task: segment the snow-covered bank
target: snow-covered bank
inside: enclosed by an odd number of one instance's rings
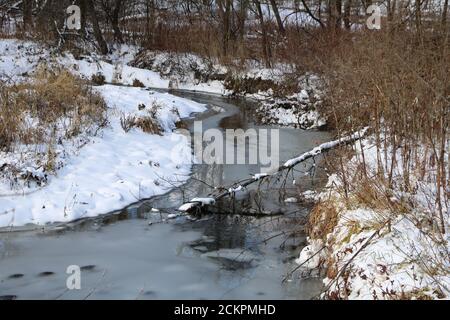
[[[177,69],[178,72],[174,72],[170,66],[163,64],[170,60],[173,56],[166,54],[156,55],[157,62],[152,63],[153,69],[145,69],[146,64],[136,64],[133,60],[135,49],[125,47],[118,50],[107,57],[95,56],[89,56],[75,57],[70,53],[66,53],[62,56],[57,57],[58,63],[65,66],[70,70],[82,78],[89,79],[96,75],[100,75],[104,77],[106,82],[131,86],[137,84],[150,88],[167,89],[178,89],[225,95],[227,94],[222,81],[208,80],[201,81],[195,79],[193,75],[183,73]],[[177,61],[177,66],[187,63],[193,57],[189,56],[185,58]],[[198,68],[205,66],[198,61]],[[188,65],[192,66],[196,60]],[[138,68],[132,65],[138,65]]]
[[[57,58],[58,63],[63,65],[80,77],[90,79],[94,76],[99,75],[103,76],[106,82],[127,85],[141,85],[146,87],[166,89],[177,89],[217,94],[226,96],[239,95],[259,101],[259,106],[255,113],[259,122],[263,124],[274,124],[306,129],[320,128],[326,124],[325,119],[319,113],[322,103],[322,85],[320,79],[312,74],[306,74],[298,80],[297,88],[298,92],[284,97],[275,95],[273,90],[283,86],[286,76],[294,73],[291,66],[279,65],[270,70],[254,63],[247,63],[242,69],[234,70],[194,54],[180,54],[139,50],[134,47],[124,46],[118,48],[107,57],[91,56],[75,57],[71,54],[67,53]]]
[[[386,187],[376,175],[378,162],[384,155],[377,154],[374,142],[367,139],[364,143],[364,158],[358,145],[357,154],[346,166],[346,180],[351,182],[347,197],[342,189],[344,183],[341,176],[333,175],[329,178],[327,190],[318,196],[318,203],[312,214],[309,231],[309,245],[302,251],[298,261],[303,271],[310,271],[328,270],[324,282],[326,290],[322,297],[328,299],[442,299],[450,297],[450,236],[449,232],[450,216],[450,209],[447,202],[442,197],[442,203],[446,234],[441,234],[436,196],[435,173],[434,169],[423,179],[418,178],[422,164],[418,164],[410,178],[412,187],[408,193],[401,188],[403,182],[402,168],[394,170],[392,187]],[[368,179],[363,177],[362,163],[366,164]],[[450,190],[441,190],[443,195]],[[400,149],[397,159],[401,159]],[[448,152],[445,158],[448,164]]]
[[[281,64],[269,69],[256,62],[248,61],[242,66],[226,67],[217,63],[193,54],[176,54],[147,51],[138,52],[135,58],[128,64],[157,73],[162,79],[166,79],[169,88],[174,88],[250,98],[258,101],[258,108],[254,112],[257,120],[262,124],[274,124],[306,129],[320,128],[326,124],[325,120],[319,113],[322,103],[322,83],[319,77],[313,74],[306,74],[298,79],[295,70],[292,66]],[[280,94],[288,82],[296,82],[294,94]],[[148,83],[150,77],[138,76],[139,80],[144,79],[142,83]],[[124,70],[131,67],[124,67]],[[130,78],[130,74],[125,76]]]
[[[52,222],[65,222],[81,218],[94,216],[122,208],[141,199],[164,193],[174,186],[182,183],[189,178],[192,160],[190,142],[184,136],[172,132],[176,122],[182,117],[188,117],[191,113],[204,111],[205,107],[196,103],[167,94],[162,94],[135,88],[114,87],[108,85],[97,88],[110,106],[109,115],[110,126],[91,140],[75,154],[69,156],[65,165],[55,176],[50,178],[47,185],[28,194],[26,189],[19,191],[13,196],[0,196],[0,226],[20,226],[31,223],[41,225]],[[144,116],[154,104],[158,105],[158,120],[164,132],[161,136],[147,134],[136,128],[126,132],[121,128],[120,117],[124,115]],[[8,187],[7,182],[3,181],[2,192]],[[137,109],[141,105],[147,106],[142,110]]]
[[[164,193],[188,179],[193,160],[190,140],[175,131],[176,124],[180,119],[205,110],[205,106],[189,100],[140,88],[105,85],[93,88],[104,98],[107,105],[107,126],[94,134],[81,134],[69,139],[61,137],[58,144],[53,147],[52,154],[58,163],[58,167],[54,174],[44,171],[39,161],[34,161],[32,152],[37,146],[16,145],[13,152],[2,151],[0,159],[0,168],[11,166],[41,176],[46,176],[39,184],[19,181],[13,182],[3,175],[0,181],[0,227],[19,226],[30,224],[42,225],[55,222],[66,222],[81,218],[91,217],[117,210],[141,199]],[[67,57],[52,58],[48,51],[33,43],[13,40],[1,40],[0,45],[0,72],[2,80],[15,83],[28,80],[28,76],[34,71],[40,62],[45,62],[52,66],[62,65],[70,70]],[[137,125],[124,129],[125,119],[152,119],[161,134],[150,134],[145,132]],[[83,73],[96,72],[93,64],[79,62],[80,69]],[[111,68],[109,64],[104,64],[105,69]]]
[[[300,92],[283,98],[270,96],[270,92],[258,94],[257,98],[261,100],[260,106],[256,109],[256,116],[262,124],[275,124],[304,129],[314,129],[326,126],[326,120],[319,112],[322,105],[323,96],[322,84],[318,76],[307,74],[299,79],[299,84]]]

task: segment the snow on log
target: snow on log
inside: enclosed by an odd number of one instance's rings
[[[350,135],[334,141],[327,142],[315,148],[314,149],[288,161],[272,173],[264,173],[256,174],[250,179],[243,183],[234,186],[218,194],[214,195],[211,194],[208,198],[196,198],[187,203],[183,204],[179,209],[179,211],[188,213],[205,206],[214,204],[219,200],[225,197],[232,195],[238,191],[245,189],[249,185],[273,176],[283,171],[291,169],[301,163],[340,146],[351,144],[363,138],[369,129],[369,126],[363,129]],[[223,191],[223,188],[219,189]]]
[[[337,140],[325,143],[319,146],[308,152],[303,154],[296,158],[288,160],[281,168],[280,166],[280,171],[286,169],[292,168],[298,164],[323,153],[339,146],[350,144],[363,138],[367,132],[369,128],[367,127],[362,130],[351,135]]]
[[[194,198],[188,203],[182,205],[178,210],[182,212],[188,212],[195,208],[199,207],[198,206],[202,207],[204,206],[211,205],[215,204],[216,200],[213,198]]]

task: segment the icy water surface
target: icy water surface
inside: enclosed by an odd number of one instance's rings
[[[284,200],[310,188],[312,181],[301,172],[293,172],[286,181],[286,192],[280,193],[276,187],[283,182],[262,187],[256,195],[254,190],[242,195],[238,202],[227,202],[215,209],[217,214],[206,214],[195,219],[183,217],[171,220],[167,218],[183,201],[198,196],[204,196],[211,191],[210,186],[224,186],[261,171],[257,165],[195,165],[193,177],[183,188],[178,188],[164,195],[131,206],[118,213],[61,226],[53,226],[37,231],[0,233],[0,299],[310,299],[318,293],[321,283],[319,279],[300,279],[298,273],[283,282],[286,275],[295,268],[294,260],[305,243],[305,237],[301,228],[310,208],[303,204],[286,203]],[[222,98],[196,94],[178,92],[178,94],[213,106],[209,112],[199,115],[196,119],[203,120],[203,129],[214,128],[226,129],[243,128],[261,128],[253,125],[246,111],[247,105]],[[284,161],[328,139],[328,134],[321,132],[280,129],[280,158]],[[68,290],[66,284],[67,278],[66,269],[73,264],[81,268],[81,290]],[[280,215],[260,218],[238,215],[256,210]],[[297,180],[297,186],[293,186],[292,181]]]

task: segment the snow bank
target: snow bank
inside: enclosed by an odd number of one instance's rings
[[[108,105],[109,126],[97,136],[90,139],[86,145],[73,154],[67,156],[65,164],[56,176],[49,177],[48,184],[39,189],[31,190],[24,189],[14,195],[0,194],[0,227],[13,226],[22,226],[28,224],[42,225],[55,222],[66,222],[82,218],[91,217],[120,209],[141,199],[164,193],[174,186],[182,183],[188,179],[192,162],[192,154],[190,142],[187,138],[171,131],[180,117],[188,117],[191,113],[204,111],[205,107],[194,102],[167,94],[158,93],[138,88],[131,88],[106,85],[96,89],[101,93]],[[147,134],[136,128],[126,132],[121,127],[120,118],[128,115],[139,116],[147,115],[149,108],[158,105],[156,117],[164,131],[161,136]],[[4,191],[8,189],[7,182],[1,181],[0,190]]]
[[[256,111],[256,115],[260,122],[267,124],[275,124],[304,129],[311,129],[320,128],[326,125],[326,120],[320,115],[319,111],[322,105],[322,98],[323,92],[321,88],[322,86],[320,79],[316,76],[311,74],[307,74],[299,79],[299,92],[295,94],[282,98],[277,97],[273,97],[273,93],[269,90],[268,92],[261,92],[251,95],[262,102]],[[272,73],[270,79],[275,82],[281,81],[283,71]],[[266,78],[269,76],[266,73]]]
[[[431,175],[423,181],[411,175],[411,183],[416,191],[408,193],[401,190],[401,165],[398,170],[394,171],[393,189],[383,191],[391,197],[387,200],[391,209],[367,207],[358,203],[351,204],[357,190],[349,190],[348,201],[338,189],[343,184],[337,175],[330,176],[327,191],[319,195],[319,211],[322,205],[321,216],[315,217],[316,224],[311,226],[309,245],[302,251],[297,263],[305,270],[315,270],[320,267],[328,267],[327,278],[323,281],[327,289],[322,297],[330,299],[439,299],[450,297],[450,237],[449,233],[450,209],[443,203],[446,226],[446,234],[442,235],[433,225],[432,219],[434,202],[436,190]],[[375,146],[371,140],[364,141],[364,160],[367,165],[369,175],[374,175],[377,165],[377,155]],[[363,160],[358,146],[356,156],[346,165],[347,179],[354,179],[356,173],[361,171],[357,169]],[[336,214],[336,221],[331,232],[322,237],[316,235],[321,233],[324,227],[329,227],[334,217],[332,211]],[[400,150],[397,159],[401,159]],[[330,212],[331,216],[327,216],[326,212]]]

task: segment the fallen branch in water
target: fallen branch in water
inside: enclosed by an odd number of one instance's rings
[[[335,148],[351,144],[364,138],[369,128],[365,128],[353,134],[334,141],[327,142],[319,146],[308,152],[304,153],[298,157],[288,160],[287,162],[271,173],[262,173],[254,175],[253,177],[241,183],[234,185],[231,189],[219,188],[215,189],[220,191],[216,194],[211,194],[207,197],[203,198],[196,198],[187,203],[183,204],[179,209],[179,211],[189,213],[200,209],[205,206],[212,205],[218,201],[228,196],[230,196],[257,182],[261,182],[284,171],[293,169],[296,166],[308,160],[316,157]]]

